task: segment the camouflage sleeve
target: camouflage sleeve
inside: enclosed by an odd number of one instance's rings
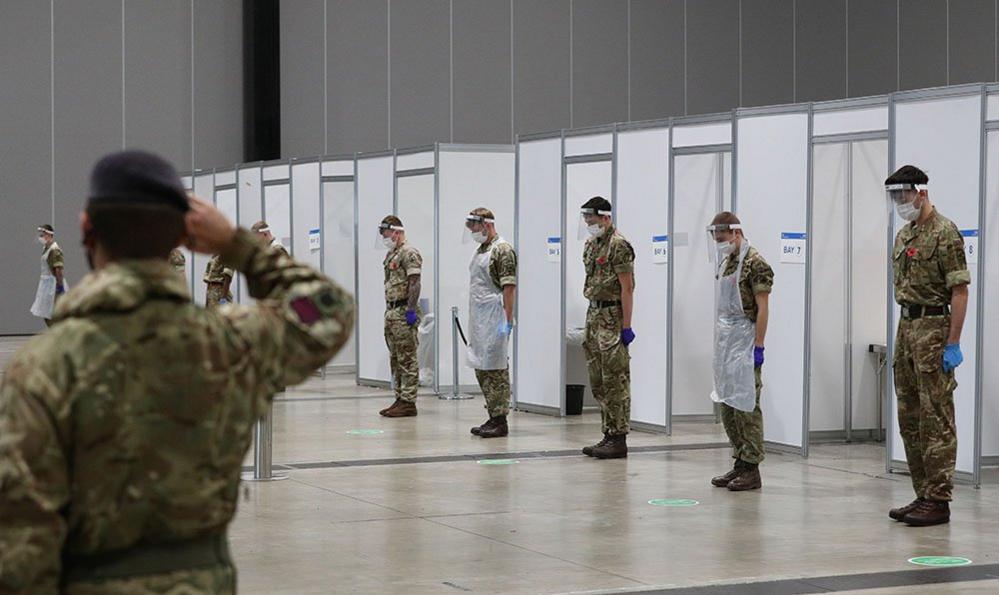
[[[516,253],[511,245],[505,243],[499,245],[493,250],[490,262],[490,275],[495,284],[500,287],[504,287],[517,284],[517,260]]]
[[[610,250],[610,262],[615,273],[620,274],[634,272],[634,264],[635,256],[634,251],[630,243],[622,239],[619,241],[612,240]]]
[[[774,280],[774,273],[772,268],[761,255],[757,253],[756,257],[752,259],[750,270],[750,281],[754,295],[771,293]]]
[[[222,254],[223,262],[244,274],[252,297],[259,301],[254,305],[229,308],[223,314],[245,340],[259,366],[260,377],[273,392],[301,382],[332,358],[347,340],[353,327],[354,303],[349,293],[314,269],[298,262],[277,250],[270,250],[256,240],[250,231],[240,229],[231,245]]]
[[[231,279],[234,275],[235,274],[233,268],[227,266],[222,269],[222,276],[227,277]]]
[[[60,248],[53,248],[47,256],[47,264],[50,270],[53,271],[57,268],[62,267],[64,268],[64,255]]]
[[[0,393],[0,593],[23,592],[55,593],[59,589],[62,550],[67,531],[67,524],[61,513],[69,499],[68,463],[63,448],[62,432],[56,426],[65,411],[54,411],[47,403],[57,402],[49,394],[59,392],[51,378],[43,377],[37,366],[21,358],[15,358],[8,367]]]
[[[947,289],[951,289],[956,286],[970,284],[971,280],[966,260],[964,240],[956,226],[952,224],[940,238],[938,246],[939,254],[939,266],[945,277]]]
[[[419,251],[414,248],[410,248],[406,253],[404,257],[404,261],[405,271],[407,276],[422,275],[422,266],[423,260]]]

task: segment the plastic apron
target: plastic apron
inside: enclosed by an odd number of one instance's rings
[[[749,241],[743,238],[737,267],[733,275],[721,276],[726,258],[719,267],[716,283],[716,317],[713,365],[714,375],[714,387],[711,397],[712,401],[723,403],[741,411],[752,412],[756,405],[755,374],[753,353],[756,333],[755,324],[746,316],[739,288],[739,282],[745,257],[750,247]]]
[[[469,267],[470,277],[469,304],[469,329],[467,358],[468,366],[480,370],[496,370],[505,369],[508,365],[507,350],[508,336],[499,334],[500,325],[506,321],[506,315],[504,310],[502,289],[495,286],[489,272],[489,265],[493,251],[499,243],[507,242],[498,236],[491,244],[489,249],[483,253],[475,252]]]
[[[32,315],[45,319],[52,319],[57,281],[55,276],[50,272],[47,262],[47,258],[52,247],[50,244],[43,252],[41,256],[41,265],[40,278],[34,302],[31,307],[30,311]]]

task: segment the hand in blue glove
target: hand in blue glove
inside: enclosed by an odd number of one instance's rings
[[[63,284],[57,284],[55,290],[55,294],[57,295],[61,295],[65,293],[65,289]]]
[[[497,332],[499,336],[503,337],[507,337],[512,333],[513,327],[513,323],[504,319],[497,327]]]
[[[412,326],[418,322],[418,318],[417,313],[413,310],[406,310],[406,319],[407,325]]]
[[[226,305],[230,303],[228,299],[224,298],[221,298],[219,301],[219,305]]]
[[[959,343],[945,345],[946,346],[943,357],[943,368],[944,372],[950,372],[957,368],[963,361],[963,355],[961,351]]]
[[[629,346],[635,339],[635,334],[631,328],[624,328],[621,332],[621,340],[625,346]]]
[[[764,364],[764,352],[765,348],[758,346],[754,346],[754,367],[759,368]]]

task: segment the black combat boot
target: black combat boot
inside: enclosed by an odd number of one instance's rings
[[[626,434],[621,434],[617,435],[610,435],[604,445],[595,447],[592,452],[592,456],[601,459],[606,459],[623,458],[627,457],[627,453]]]
[[[762,485],[761,478],[759,471],[758,464],[744,463],[744,468],[734,479],[730,480],[726,487],[731,491],[744,491],[760,489]]]
[[[473,435],[480,435],[482,431],[490,428],[494,422],[494,418],[490,417],[486,422],[479,426],[474,427],[470,430]]]
[[[604,446],[607,442],[609,438],[609,434],[604,433],[602,440],[595,444],[591,446],[584,447],[582,450],[583,454],[589,456],[594,456],[593,453],[594,449]]]
[[[729,483],[739,475],[745,469],[745,464],[739,459],[735,459],[733,469],[723,475],[715,477],[711,479],[711,484],[716,487],[727,487]]]
[[[904,517],[911,512],[915,511],[918,506],[924,501],[924,497],[919,497],[907,505],[900,507],[891,509],[889,512],[889,517],[894,520],[899,521],[903,521]]]
[[[903,518],[903,522],[911,526],[922,527],[949,523],[950,517],[949,503],[945,501],[940,501],[925,499],[915,509]]]
[[[480,437],[487,438],[504,437],[508,435],[508,427],[506,415],[492,417],[487,424],[492,424],[487,427],[483,426],[479,434]]]

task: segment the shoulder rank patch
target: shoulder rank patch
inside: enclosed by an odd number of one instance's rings
[[[310,298],[306,297],[300,297],[291,301],[290,305],[297,315],[303,324],[310,326],[322,317],[320,310]]]

